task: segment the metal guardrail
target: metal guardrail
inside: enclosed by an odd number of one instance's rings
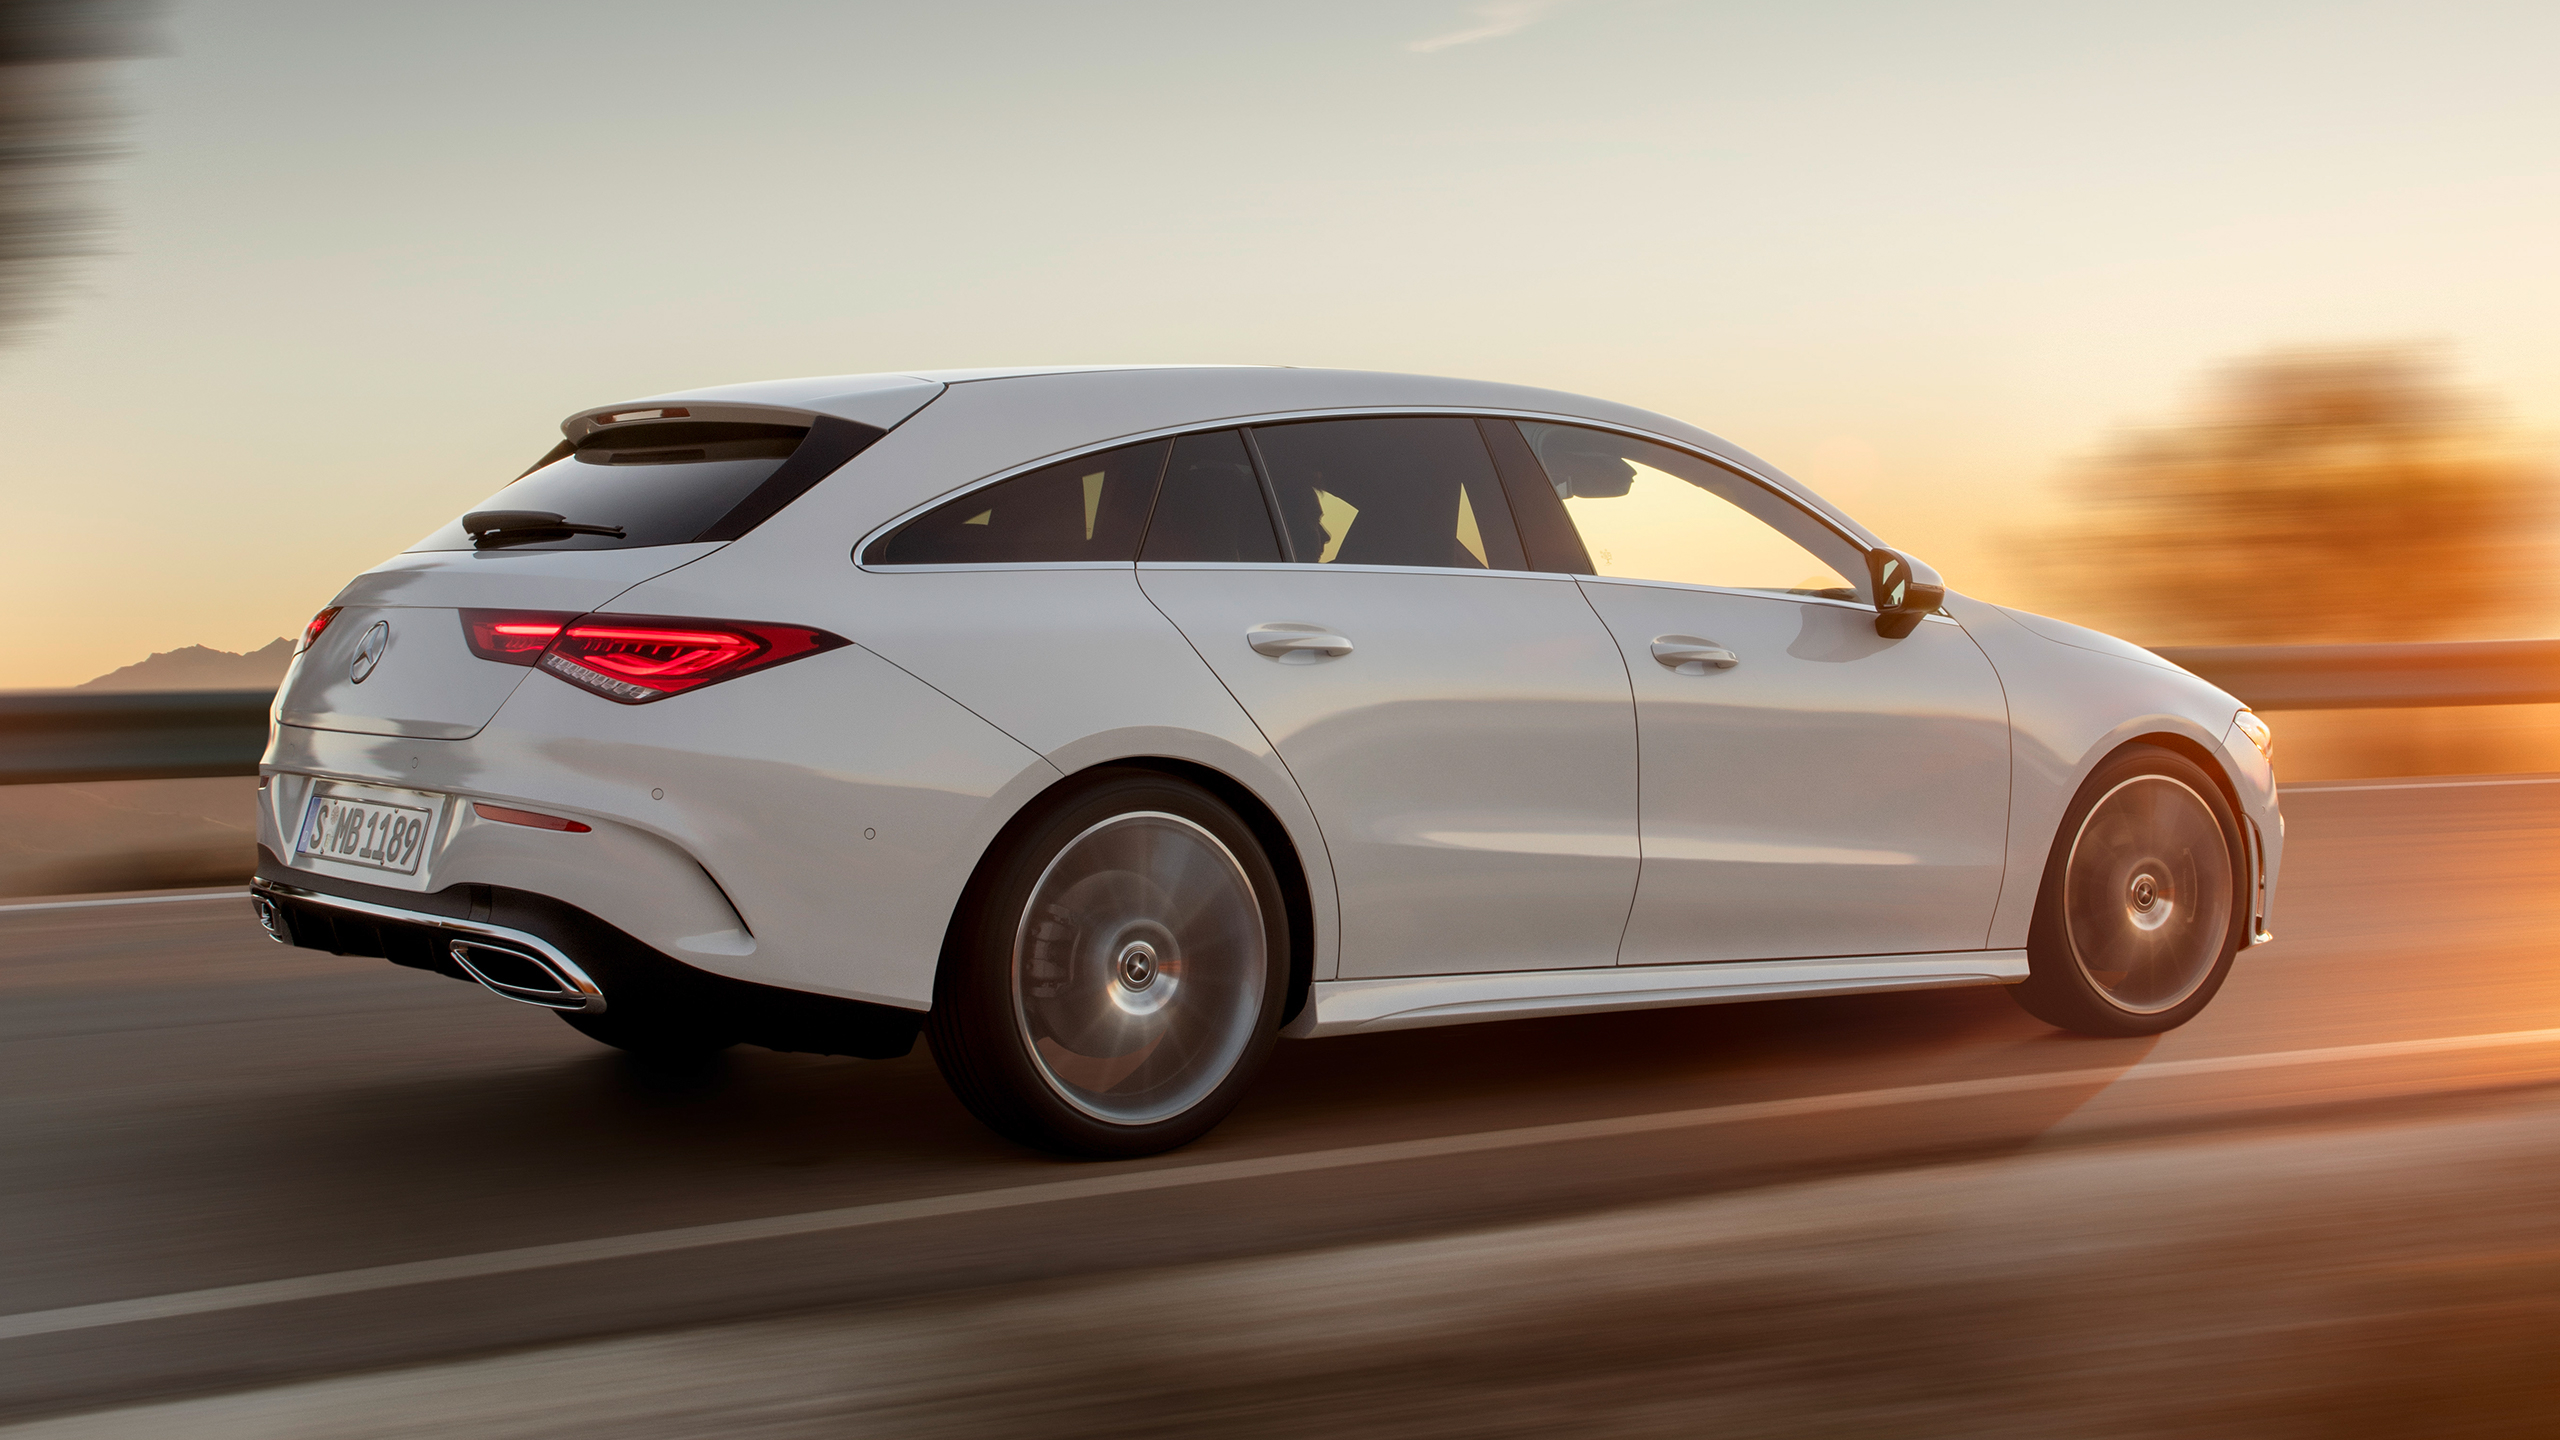
[[[0,784],[58,783],[254,775],[266,742],[272,691],[85,692],[0,695]]]
[[[270,692],[248,691],[0,693],[0,785],[253,775],[266,740]],[[2379,645],[2172,647],[2155,652],[2261,709],[2372,708],[2560,703],[2560,639]]]
[[[2156,653],[2228,691],[2255,709],[2323,709],[2498,705],[2560,702],[2560,640],[2362,645],[2192,647],[2160,648]]]

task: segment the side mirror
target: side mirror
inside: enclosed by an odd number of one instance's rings
[[[1876,633],[1881,637],[1897,639],[1910,635],[1924,617],[1938,610],[1946,597],[1944,583],[1933,569],[1902,552],[1881,548],[1868,552],[1868,564],[1877,608]]]

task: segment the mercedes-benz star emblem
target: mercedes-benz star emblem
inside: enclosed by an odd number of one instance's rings
[[[390,628],[387,620],[377,620],[361,637],[350,664],[349,673],[352,682],[361,684],[372,674],[388,647]]]

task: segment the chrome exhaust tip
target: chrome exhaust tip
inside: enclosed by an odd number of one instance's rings
[[[605,999],[599,987],[579,969],[561,958],[542,955],[526,948],[482,940],[455,938],[449,942],[448,956],[473,980],[500,997],[543,1008],[593,1014],[605,1010]]]
[[[276,943],[289,945],[293,943],[288,922],[280,907],[266,895],[252,893],[251,898],[255,917],[262,930]]]

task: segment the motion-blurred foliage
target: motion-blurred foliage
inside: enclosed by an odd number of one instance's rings
[[[41,312],[64,261],[93,249],[103,223],[79,184],[94,165],[115,153],[108,139],[117,116],[97,73],[102,64],[143,50],[152,0],[0,0],[0,340],[10,337]]]
[[[2540,604],[2557,498],[2548,466],[2476,396],[2457,387],[2430,353],[2408,349],[2280,352],[2240,362],[2218,374],[2198,412],[2179,424],[2129,433],[2070,478],[2079,513],[2038,547],[2035,560],[2054,609],[2147,644],[2346,643],[2476,638],[2546,632],[2552,624]]]

